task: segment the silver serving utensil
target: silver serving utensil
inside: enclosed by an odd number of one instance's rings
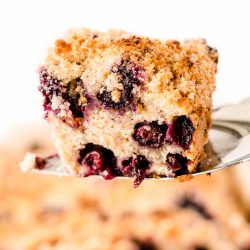
[[[190,176],[195,176],[205,174],[209,174],[245,162],[250,161],[250,99],[249,99],[239,104],[227,105],[214,110],[213,115],[213,122],[212,127],[209,133],[209,142],[206,146],[205,149],[207,157],[203,160],[198,168],[197,172],[187,175]],[[39,158],[46,165],[40,170],[36,163],[38,155],[28,153],[21,165],[21,169],[24,171],[30,171],[36,173],[38,173],[61,176],[68,176],[70,175],[62,164],[59,157],[57,155],[45,158]],[[166,180],[175,179],[172,177],[163,177],[158,180]],[[129,177],[116,177],[119,178],[131,178]],[[153,178],[145,178],[148,179],[155,179]]]

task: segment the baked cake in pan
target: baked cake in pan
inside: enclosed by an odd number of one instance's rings
[[[140,37],[123,32],[111,31],[104,33],[91,31],[87,29],[71,29],[64,39],[57,40],[54,47],[49,51],[46,61],[39,71],[40,77],[39,89],[44,97],[44,104],[45,116],[53,128],[56,145],[59,155],[70,174],[83,177],[91,175],[100,175],[107,179],[111,179],[117,176],[129,176],[135,178],[134,186],[138,186],[145,177],[173,177],[194,172],[204,155],[203,147],[208,142],[208,132],[211,122],[212,94],[215,88],[215,74],[217,69],[218,55],[217,50],[208,46],[205,40],[189,40],[182,43],[174,40],[162,41],[145,37]]]

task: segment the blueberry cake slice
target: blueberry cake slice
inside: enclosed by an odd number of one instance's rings
[[[85,29],[72,29],[64,39],[57,40],[54,47],[50,50],[46,62],[40,69],[40,82],[39,89],[43,96],[45,116],[53,127],[55,140],[59,155],[70,174],[84,177],[92,175],[100,175],[107,179],[111,179],[117,176],[124,176],[135,177],[135,186],[138,186],[145,177],[160,177],[164,176],[173,177],[194,172],[199,162],[204,156],[203,148],[209,139],[207,134],[211,121],[212,94],[215,88],[215,74],[217,69],[218,55],[217,50],[208,46],[205,40],[191,40],[181,43],[175,40],[163,41],[136,36],[122,32],[110,31],[105,33],[95,32]]]

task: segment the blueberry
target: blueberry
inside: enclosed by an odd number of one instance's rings
[[[166,162],[168,166],[176,175],[176,176],[186,174],[188,173],[187,165],[188,161],[187,158],[183,157],[182,155],[177,153],[175,154],[173,154],[169,153],[166,158]]]
[[[92,143],[87,143],[84,148],[79,150],[79,155],[78,162],[83,165],[87,167],[88,169],[87,173],[83,176],[96,175],[101,175],[106,179],[111,179],[115,177],[116,175],[116,159],[113,152],[110,150],[99,145],[96,145]]]
[[[36,169],[42,170],[42,169],[46,168],[47,161],[45,160],[47,159],[42,158],[37,156],[35,159]]]
[[[122,161],[122,167],[123,165],[122,173],[126,176],[135,177],[134,186],[134,187],[138,187],[144,179],[146,174],[146,170],[150,168],[151,163],[147,160],[145,156],[141,155],[138,155],[134,157],[130,157],[129,159]]]
[[[80,78],[76,78],[68,83],[66,89],[62,95],[63,99],[69,103],[69,108],[72,113],[73,118],[82,118],[83,116],[83,109],[82,104],[81,106],[79,102],[80,98],[85,94],[83,93],[76,92],[76,89],[79,87],[83,89],[83,83],[81,79]]]
[[[208,250],[208,248],[204,246],[200,245],[195,246],[193,249],[196,250]]]
[[[211,220],[212,219],[212,215],[208,212],[203,204],[196,201],[191,197],[185,197],[179,202],[178,206],[181,208],[188,209],[192,209],[202,216],[203,218],[207,220]]]
[[[121,77],[121,83],[123,83],[123,85],[137,85],[144,81],[145,75],[144,77],[145,73],[144,68],[138,65],[133,62],[126,60],[122,59],[119,65],[112,68],[111,71],[112,72],[120,75]]]
[[[51,97],[54,95],[58,96],[61,95],[62,89],[61,85],[61,81],[60,81],[54,77],[50,76],[47,71],[47,70],[43,68],[43,69],[40,70],[39,74],[40,80],[40,84],[39,89],[42,93],[43,94],[48,96]]]
[[[117,74],[119,77],[119,81],[123,86],[123,90],[121,90],[121,93],[120,100],[116,102],[112,98],[112,91],[107,91],[107,89],[105,89],[101,92],[97,93],[96,97],[101,103],[104,107],[108,108],[119,109],[124,108],[124,107],[129,105],[132,101],[133,97],[132,91],[134,86],[139,84],[144,81],[145,77],[145,73],[144,69],[140,66],[135,64],[135,63],[125,60],[121,60],[121,62],[117,65],[113,66],[111,69],[111,73]]]
[[[68,107],[71,112],[73,118],[81,118],[85,115],[83,114],[84,108],[80,102],[80,98],[85,97],[85,93],[83,93],[84,88],[82,80],[79,78],[74,79],[66,84],[62,84],[62,82],[54,77],[51,76],[45,68],[42,68],[39,73],[40,79],[40,84],[38,88],[44,97],[44,109],[46,112],[53,111],[55,115],[60,113],[60,108],[56,109],[57,110],[52,110],[52,100],[53,96],[60,97],[63,101],[66,107]],[[81,92],[75,90],[80,88]]]
[[[194,129],[192,122],[187,116],[183,115],[182,116],[178,116],[174,121],[173,124],[169,125],[169,126],[166,137],[167,141],[172,142],[181,147],[185,150],[187,150],[192,142],[192,140]]]
[[[138,250],[156,250],[157,248],[155,244],[150,240],[145,241],[144,239],[144,241],[135,239],[135,240],[132,241],[136,244],[136,245],[138,248]]]
[[[40,83],[39,87],[38,88],[39,90],[42,94],[44,98],[44,104],[43,102],[44,109],[45,111],[49,111],[51,110],[51,106],[52,100],[53,95],[57,96],[61,96],[62,94],[62,89],[61,82],[57,79],[56,78],[49,75],[46,69],[42,68],[39,73]]]
[[[130,85],[126,85],[128,86],[124,86],[124,90],[122,91],[121,92],[121,97],[119,102],[116,102],[112,100],[112,95],[110,91],[105,90],[101,93],[99,93],[97,94],[97,98],[104,106],[108,108],[119,109],[123,108],[129,104],[131,103],[132,97],[132,91],[133,87]]]
[[[141,145],[144,146],[148,146],[154,148],[158,148],[162,146],[164,142],[167,129],[168,128],[166,124],[158,124],[157,120],[149,123],[145,121],[143,122],[137,123],[134,128],[133,138]]]

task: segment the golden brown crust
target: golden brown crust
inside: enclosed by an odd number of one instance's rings
[[[103,63],[103,59],[107,59],[119,55],[143,66],[146,70],[146,74],[149,82],[157,75],[166,75],[163,77],[158,77],[157,92],[162,93],[166,93],[173,92],[172,101],[177,103],[182,106],[188,107],[193,111],[199,110],[206,111],[207,107],[210,107],[211,101],[211,95],[215,88],[215,73],[217,69],[218,55],[217,50],[213,49],[207,45],[205,40],[201,39],[186,41],[182,43],[175,40],[166,41],[162,41],[145,37],[140,37],[123,33],[116,32],[115,34],[111,31],[106,33],[94,32],[84,29],[71,30],[64,40],[62,39],[57,40],[54,47],[49,54],[47,61],[47,65],[50,72],[60,79],[68,81],[73,79],[77,76],[81,76],[84,71],[89,71],[88,67],[98,66],[99,63]],[[154,90],[148,86],[148,91]],[[67,70],[67,74],[63,73]],[[99,72],[103,74],[106,72]],[[89,63],[95,61],[95,63]]]

